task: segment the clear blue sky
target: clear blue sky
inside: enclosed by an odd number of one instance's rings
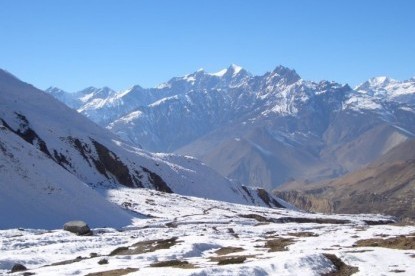
[[[415,0],[347,0],[342,1],[328,0],[220,0],[178,1],[168,0],[67,0],[0,0],[0,67],[9,71],[25,81],[43,89],[49,86],[57,86],[68,91],[75,91],[90,86],[109,86],[118,90],[137,84],[147,87],[152,87],[173,77],[193,72],[202,67],[209,72],[215,72],[235,62],[254,74],[262,74],[273,69],[279,64],[295,69],[305,79],[316,81],[326,79],[354,85],[373,76],[387,75],[400,80],[407,79],[415,75]]]

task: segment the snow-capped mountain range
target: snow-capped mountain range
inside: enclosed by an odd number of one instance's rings
[[[124,91],[115,92],[107,88],[91,88],[75,93],[65,93],[56,88],[50,88],[46,91],[124,139],[151,151],[172,152],[194,156],[224,175],[238,180],[244,184],[272,188],[286,182],[295,180],[310,181],[332,178],[357,169],[369,163],[401,142],[414,137],[415,129],[415,80],[399,81],[384,77],[374,78],[354,88],[331,81],[312,82],[302,79],[294,70],[281,66],[261,76],[255,76],[235,64],[216,73],[208,73],[202,69],[182,77],[175,77],[155,88],[147,89],[137,86]]]
[[[399,273],[403,275],[413,275],[414,226],[388,225],[394,222],[394,217],[379,215],[329,215],[301,212],[262,189],[247,188],[225,178],[193,158],[172,154],[150,153],[104,129],[45,93],[0,69],[0,252],[0,274],[43,275],[122,275],[126,274],[143,275],[335,275],[358,273],[363,275]],[[246,162],[250,150],[264,161],[272,162],[278,151],[282,153],[296,153],[292,148],[299,148],[298,154],[307,153],[305,145],[314,136],[278,130],[277,124],[296,129],[311,125],[312,117],[300,127],[296,118],[308,118],[301,114],[305,109],[315,116],[311,107],[327,104],[333,108],[343,110],[343,105],[338,105],[337,99],[346,97],[349,87],[326,82],[315,84],[316,91],[301,90],[298,96],[294,91],[301,80],[287,76],[278,80],[279,85],[293,85],[284,96],[273,95],[276,99],[265,98],[271,106],[291,93],[292,103],[289,108],[264,111],[257,105],[249,116],[244,113],[250,106],[232,107],[228,114],[241,114],[241,120],[227,121],[197,142],[215,146],[220,133],[228,148],[236,152],[245,149],[239,157]],[[384,125],[378,123],[377,116],[386,114],[370,109],[373,113],[371,118],[376,124],[365,123],[375,133],[388,134],[393,143],[405,138],[406,126]],[[55,88],[53,93],[76,104],[94,97],[103,103],[118,93],[111,90],[89,88],[79,99],[70,97]],[[65,221],[84,219],[93,228],[88,236],[80,236],[60,229]],[[233,65],[230,69],[209,75],[222,78],[230,71],[232,79],[244,71]],[[388,103],[387,108],[410,112],[410,105]],[[167,103],[174,95],[148,104],[147,109]],[[327,140],[349,135],[331,130]],[[393,113],[382,118],[387,122],[394,122],[391,118],[406,115]],[[394,156],[408,151],[404,147],[398,151],[388,151]],[[352,116],[369,113],[352,110]],[[325,125],[320,122],[312,130],[317,131]],[[303,103],[309,101],[314,102],[308,110]],[[312,159],[314,153],[309,151],[305,160]],[[332,115],[326,108],[320,115]],[[314,137],[313,143],[318,146],[319,138]],[[281,67],[276,74],[281,75],[285,69]],[[216,135],[217,140],[207,139]],[[380,145],[383,138],[375,141]],[[247,74],[243,79],[253,78]],[[343,115],[342,120],[351,118]]]
[[[109,225],[118,226],[126,223],[130,217],[91,189],[95,187],[105,187],[124,186],[132,188],[147,188],[169,193],[176,193],[244,204],[282,207],[283,202],[273,197],[264,190],[243,187],[225,178],[193,158],[169,154],[154,154],[140,149],[116,136],[58,101],[46,93],[22,81],[5,71],[0,70],[0,213],[0,228],[9,227],[60,227],[62,223],[70,219],[88,219],[91,225],[100,226]],[[109,95],[111,91],[99,90],[105,95]],[[9,209],[11,205],[19,206],[13,211]]]

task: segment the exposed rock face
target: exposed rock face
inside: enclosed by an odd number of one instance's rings
[[[329,199],[324,198],[320,198],[313,195],[310,191],[310,193],[305,194],[299,191],[294,190],[286,191],[279,191],[277,190],[273,192],[277,196],[282,198],[288,202],[301,209],[313,212],[319,212],[330,213],[334,211],[331,203]]]
[[[92,233],[88,225],[83,221],[72,221],[65,223],[63,229],[72,233],[74,233],[78,235],[89,235]]]

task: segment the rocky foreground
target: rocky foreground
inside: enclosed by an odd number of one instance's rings
[[[392,218],[378,215],[330,215],[312,214],[283,209],[273,209],[233,204],[141,189],[124,189],[102,190],[111,201],[128,209],[137,217],[129,226],[122,229],[104,228],[92,229],[92,235],[79,236],[65,230],[18,229],[0,230],[0,273],[7,274],[18,263],[21,270],[11,275],[200,275],[395,275],[415,275],[415,226],[400,226],[392,223]]]

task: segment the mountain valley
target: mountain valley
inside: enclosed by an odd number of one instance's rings
[[[302,80],[294,71],[281,66],[263,76],[254,76],[234,65],[213,75],[202,71],[172,80],[153,89],[137,87],[119,93],[108,88],[90,88],[72,95],[55,88],[46,93],[18,79],[6,71],[0,70],[0,235],[0,274],[27,275],[217,275],[405,275],[414,275],[415,228],[412,224],[414,211],[414,114],[411,84],[375,79],[355,90],[346,85],[324,81],[317,83]],[[92,228],[88,236],[80,236],[60,229],[68,220],[85,220]],[[310,213],[299,210],[287,201],[307,211],[356,213],[354,215]],[[173,153],[151,153],[147,149],[171,151]],[[391,88],[397,94],[384,93],[381,87]],[[362,214],[369,212],[393,215]]]

